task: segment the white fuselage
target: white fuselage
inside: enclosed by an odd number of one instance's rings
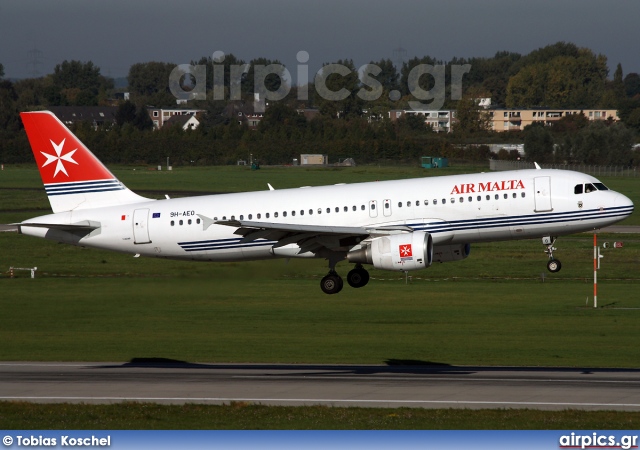
[[[237,220],[302,225],[376,228],[391,225],[402,225],[432,234],[434,246],[564,235],[601,228],[622,220],[632,212],[633,204],[626,196],[610,190],[596,190],[592,192],[576,194],[575,185],[599,182],[594,177],[576,172],[554,170],[523,170],[388,181],[204,196],[141,202],[93,209],[83,209],[34,218],[27,222],[71,224],[86,221],[99,222],[100,228],[82,236],[65,231],[24,226],[22,233],[83,246],[101,248],[146,256],[209,261],[230,261],[260,259],[276,257],[314,257],[312,252],[301,253],[296,243],[273,249],[274,242],[263,239],[241,243],[242,237],[233,233],[238,227],[219,224],[206,226],[204,218],[219,221]]]

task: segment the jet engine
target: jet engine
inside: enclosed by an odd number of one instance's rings
[[[367,245],[360,249],[347,254],[347,261],[356,263],[372,264],[375,268],[387,270],[408,271],[428,268],[433,262],[433,244],[431,235],[427,232],[417,231],[410,233],[404,233],[374,238]]]
[[[433,259],[434,262],[444,262],[457,261],[462,260],[468,257],[470,253],[470,244],[461,244],[457,245],[447,245],[437,246],[434,248]]]

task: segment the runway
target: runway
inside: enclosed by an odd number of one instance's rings
[[[63,403],[116,403],[126,401],[178,404],[190,403],[225,404],[232,402],[246,402],[269,405],[309,405],[377,407],[464,408],[522,408],[556,410],[567,409],[640,411],[640,370],[632,369],[513,368],[503,367],[347,365],[197,364],[166,361],[143,360],[126,363],[0,363],[0,400]]]

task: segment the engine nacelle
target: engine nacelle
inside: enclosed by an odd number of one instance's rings
[[[433,244],[431,234],[420,231],[410,233],[397,234],[375,238],[364,248],[347,254],[348,262],[372,264],[375,268],[387,270],[406,271],[417,270],[429,267],[433,260]]]
[[[470,253],[470,244],[460,244],[458,245],[447,245],[437,246],[434,248],[433,261],[436,262],[446,262],[462,260],[468,257]]]

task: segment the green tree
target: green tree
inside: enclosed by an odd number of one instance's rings
[[[331,117],[349,118],[361,116],[364,102],[357,94],[360,89],[360,84],[357,71],[352,60],[339,60],[335,63],[331,64],[325,64],[317,76],[315,86],[316,87],[318,108],[322,114]],[[337,67],[342,67],[344,74],[338,73],[334,70]]]
[[[4,75],[4,68],[2,64],[0,64],[0,79],[2,79]]]
[[[456,111],[456,118],[457,122],[454,126],[454,133],[466,135],[482,132],[488,132],[491,128],[491,120],[489,114],[483,108],[479,106],[479,98],[486,96],[483,92],[477,89],[471,89],[464,95],[462,99],[458,101]]]
[[[98,105],[100,98],[106,98],[106,91],[113,88],[113,80],[105,77],[100,74],[100,69],[90,61],[84,63],[79,61],[73,60],[69,61],[65,60],[60,64],[56,65],[51,76],[53,91],[55,95],[51,97],[51,101],[59,98],[61,103],[65,103],[73,105]]]
[[[121,127],[126,123],[133,123],[136,117],[136,107],[134,103],[128,100],[119,105],[115,115],[116,124]]]
[[[552,135],[547,128],[540,124],[535,124],[525,127],[524,134],[524,148],[527,161],[542,163],[552,162],[554,158],[553,152],[554,150]]]
[[[624,79],[623,83],[624,85],[625,93],[627,97],[632,98],[640,94],[640,75],[636,73],[629,73]]]
[[[153,129],[154,125],[153,122],[145,105],[142,105],[138,110],[135,117],[133,121],[133,125],[141,131]]]
[[[155,106],[164,106],[175,105],[175,99],[169,89],[169,77],[176,64],[159,62],[148,62],[146,63],[137,63],[131,66],[129,72],[128,77],[129,89],[135,95],[134,101],[139,104],[151,104]]]
[[[589,108],[597,106],[602,99],[607,86],[607,76],[608,72],[606,56],[596,55],[589,49],[578,49],[574,53],[573,46],[565,47],[560,47],[567,51],[557,51],[543,52],[545,57],[531,58],[525,59],[534,62],[523,67],[508,81],[506,102],[508,107],[536,107],[545,106],[557,108]],[[550,60],[547,57],[556,54]]]

